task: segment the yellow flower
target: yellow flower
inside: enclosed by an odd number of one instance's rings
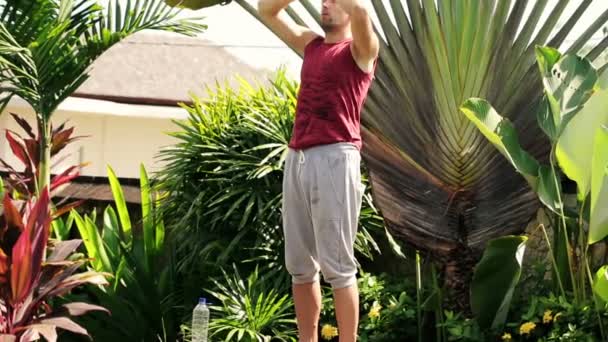
[[[380,311],[382,307],[380,306],[378,302],[374,302],[374,303],[368,314],[369,317],[372,318],[376,318],[380,316]]]
[[[511,334],[507,333],[505,333],[504,335],[503,333],[502,340],[505,341],[511,341],[512,337]]]
[[[543,323],[548,324],[546,323],[550,323],[553,319],[552,315],[552,311],[551,310],[547,310],[544,312],[543,319]]]
[[[335,327],[329,324],[324,324],[321,330],[321,334],[324,339],[326,340],[330,340],[334,337],[338,336],[338,329]]]
[[[525,334],[529,334],[536,326],[536,324],[532,322],[526,322],[520,326],[520,333],[521,335]]]

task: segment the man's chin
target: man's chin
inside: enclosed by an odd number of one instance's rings
[[[327,22],[321,22],[320,27],[321,25],[322,30],[326,33],[331,32],[335,29],[335,25],[332,24]]]

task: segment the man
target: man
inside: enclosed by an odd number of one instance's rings
[[[360,151],[362,147],[360,132],[360,112],[373,78],[379,49],[379,44],[367,10],[360,0],[322,0],[321,25],[325,33],[323,37],[286,19],[282,11],[292,0],[259,0],[258,7],[261,18],[289,45],[304,55],[295,124],[285,164],[283,184],[283,228],[285,236],[285,257],[286,267],[292,277],[294,299],[300,342],[317,342],[321,301],[319,270],[333,289],[340,342],[355,341],[357,337],[359,297],[356,280],[357,269],[354,254],[354,244],[363,193],[360,171]]]

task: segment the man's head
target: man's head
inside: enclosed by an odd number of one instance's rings
[[[336,2],[336,0],[322,0],[321,21],[321,27],[326,33],[330,32],[334,32],[346,29],[350,23],[350,17]]]

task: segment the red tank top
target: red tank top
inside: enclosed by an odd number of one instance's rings
[[[317,37],[308,44],[305,49],[301,73],[301,80],[296,109],[295,122],[289,147],[296,149],[304,149],[312,146],[342,142],[351,142],[360,150],[362,146],[360,131],[360,113],[374,74],[376,63],[372,72],[366,73],[358,67],[352,55],[350,48],[351,39],[329,44],[324,42],[324,37]]]

